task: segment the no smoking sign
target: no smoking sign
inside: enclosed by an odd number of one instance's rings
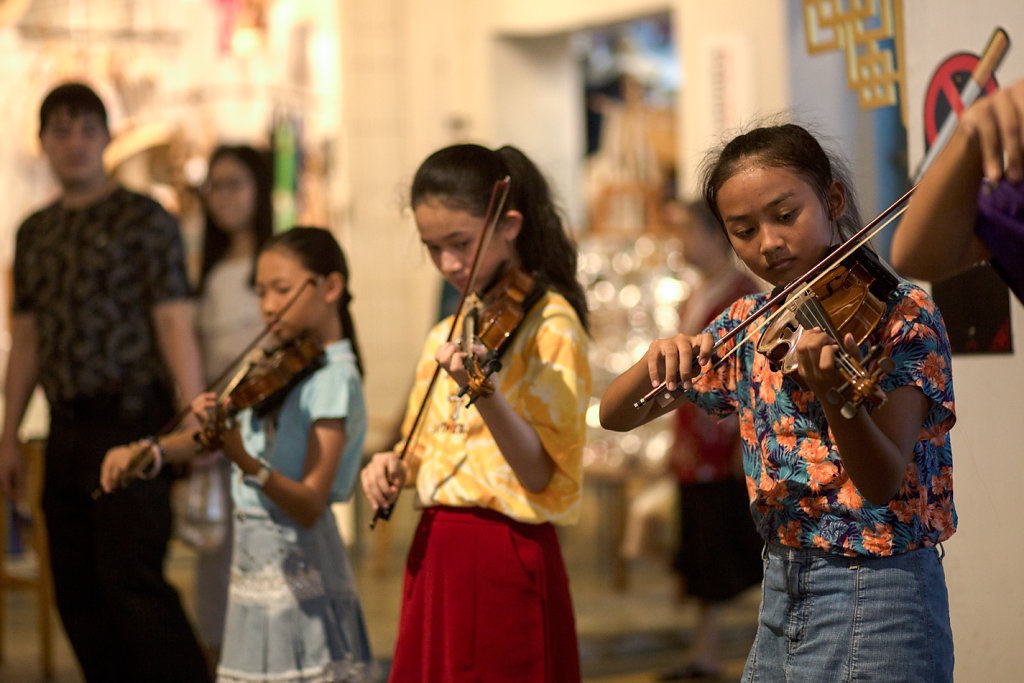
[[[966,105],[962,102],[962,94],[968,86],[972,74],[981,59],[973,54],[964,52],[951,55],[942,62],[931,77],[926,94],[924,105],[924,129],[926,150],[932,146],[947,116],[959,117]],[[985,84],[982,94],[990,94],[999,88],[993,75]]]

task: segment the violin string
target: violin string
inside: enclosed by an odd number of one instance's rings
[[[839,353],[837,357],[838,363],[851,375],[856,371],[849,356],[843,347],[838,337],[838,332],[832,324],[820,301],[816,298],[812,298],[807,303],[807,310],[810,312],[809,321],[812,325],[820,328],[828,334],[831,338],[839,343]]]
[[[773,312],[762,322],[756,325],[752,331],[737,342],[733,348],[722,356],[712,365],[711,369],[718,367],[721,363],[737,351],[744,344],[749,341],[762,330],[787,311],[785,301],[777,310]],[[887,218],[865,234],[848,249],[849,253],[853,253],[903,214],[908,207],[905,203],[892,211]],[[827,275],[831,271],[825,270],[800,288],[793,291],[790,295],[790,299],[795,299],[805,293]],[[901,199],[905,199],[911,194],[912,190]]]
[[[461,294],[445,342],[451,342],[464,307],[467,296],[475,281],[479,265],[481,255],[503,214],[510,190],[511,177],[507,175],[494,183],[485,218],[483,230],[474,254],[467,286]],[[426,417],[428,405],[432,402],[432,395],[441,371],[441,365],[436,362],[433,372],[422,401],[419,406],[408,435],[399,454],[399,460],[404,462],[412,448],[418,441]],[[369,525],[371,530],[375,528],[378,519],[389,519],[397,499],[386,507],[378,508]]]
[[[834,327],[819,299],[812,297],[805,302],[797,309],[796,314],[798,320],[804,328],[818,327],[824,331],[840,345],[835,359],[841,370],[845,370],[848,377],[855,378],[863,374],[862,370],[855,365],[852,358],[842,345],[842,341],[838,339],[838,332]]]
[[[838,263],[863,246],[877,234],[888,226],[906,211],[908,200],[916,190],[916,184],[878,216],[862,228],[836,251],[831,254],[800,278],[796,279],[775,295],[771,297],[741,323],[716,341],[712,349],[712,355],[762,315],[766,313],[770,307],[782,302],[778,309],[768,314],[768,318],[753,331],[734,345],[732,349],[713,364],[710,369],[717,367],[762,329],[787,311],[786,302],[804,294],[830,272],[826,267]],[[637,409],[657,396],[667,392],[666,381],[648,392],[633,404]],[[816,268],[822,268],[822,272],[801,286],[796,284]],[[678,390],[670,393],[673,397],[678,395]]]

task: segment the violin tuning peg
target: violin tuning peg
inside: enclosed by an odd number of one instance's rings
[[[847,402],[842,406],[841,411],[842,416],[847,419],[852,419],[856,415],[860,405],[859,403],[850,401],[851,402]]]
[[[880,356],[884,352],[884,347],[879,344],[875,344],[870,347],[867,352],[864,360],[866,363],[874,360]]]
[[[831,405],[840,405],[844,400],[843,392],[850,386],[849,382],[845,382],[840,386],[829,389],[826,398]]]

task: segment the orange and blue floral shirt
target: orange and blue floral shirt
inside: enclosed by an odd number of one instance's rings
[[[957,522],[952,489],[952,461],[949,434],[955,420],[949,341],[939,309],[923,290],[902,279],[881,320],[861,346],[862,353],[873,344],[882,344],[896,367],[880,381],[880,388],[887,393],[901,386],[916,386],[928,399],[928,410],[899,490],[886,505],[875,505],[866,500],[856,488],[845,469],[820,403],[812,391],[802,389],[793,378],[771,370],[765,357],[755,351],[755,344],[747,343],[714,370],[700,377],[688,393],[689,399],[713,415],[739,414],[744,466],[752,513],[759,532],[768,541],[794,547],[817,548],[839,555],[887,556],[937,544],[953,535]],[[714,320],[706,330],[718,340],[767,301],[769,293],[744,296]],[[732,347],[732,341],[718,354],[723,357]]]

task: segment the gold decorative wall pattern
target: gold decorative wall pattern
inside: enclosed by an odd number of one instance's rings
[[[857,92],[861,108],[868,109],[900,103],[902,119],[906,122],[905,99],[898,96],[905,81],[902,0],[803,0],[805,37],[808,53],[817,54],[832,50],[843,50],[845,56],[847,83],[850,89]],[[891,39],[892,44],[882,44]]]

